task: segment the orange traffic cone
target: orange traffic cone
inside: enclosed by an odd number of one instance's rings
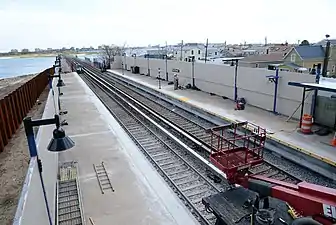
[[[336,132],[335,132],[330,144],[334,147],[336,147]]]

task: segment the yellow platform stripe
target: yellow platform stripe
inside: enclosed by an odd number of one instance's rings
[[[184,101],[188,101],[190,99],[186,97],[180,97],[179,100]]]
[[[279,143],[289,147],[293,149],[297,150],[305,154],[315,158],[333,166],[336,166],[336,162],[330,160],[326,158],[320,156],[305,149],[292,144],[284,141],[269,134],[270,135],[267,135],[268,138],[273,140]],[[240,121],[231,119],[218,114],[196,105],[191,103],[188,103],[191,105],[199,109],[207,112],[212,115],[216,116],[220,118],[228,121],[232,123],[237,122],[242,122]],[[182,101],[186,101],[189,100],[189,99],[185,97],[180,97],[182,98],[178,98],[178,99]],[[251,131],[253,131],[253,128],[250,126],[247,128]],[[176,98],[175,96],[168,94],[171,97]]]

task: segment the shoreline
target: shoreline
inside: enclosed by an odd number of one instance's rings
[[[55,57],[59,55],[59,54],[76,55],[91,55],[100,54],[97,52],[82,52],[78,53],[74,52],[66,52],[62,53],[44,53],[46,54],[40,53],[23,54],[11,55],[0,55],[0,59],[9,59],[26,58],[36,58],[51,57]]]

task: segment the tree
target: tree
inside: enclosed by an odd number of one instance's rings
[[[307,40],[303,40],[300,45],[301,46],[310,45],[310,44]]]
[[[123,48],[118,47],[120,46],[110,45],[112,46],[107,45],[103,45],[102,48],[101,58],[106,64],[108,69],[110,68],[110,64],[114,62],[114,57],[117,56],[121,56],[122,54],[122,50]]]
[[[27,49],[23,49],[22,48],[21,53],[29,53],[29,50]]]

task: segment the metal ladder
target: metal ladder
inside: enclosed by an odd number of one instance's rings
[[[102,164],[96,164],[98,165],[93,164],[94,169],[96,173],[97,178],[102,194],[106,193],[103,191],[108,190],[112,190],[113,193],[115,191],[109,178],[105,167],[104,164],[104,162],[100,163]]]

